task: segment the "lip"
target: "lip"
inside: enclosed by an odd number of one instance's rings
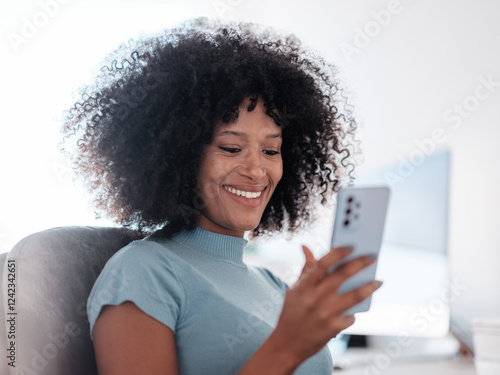
[[[223,185],[222,190],[229,195],[230,198],[236,202],[246,207],[253,208],[260,206],[264,199],[264,192],[267,188],[267,186],[245,185]],[[263,192],[260,196],[256,198],[248,198],[234,194],[225,189],[224,186],[232,187],[238,190],[246,191],[251,192]]]
[[[264,191],[267,187],[268,186],[262,185],[258,185],[238,184],[226,184],[222,186],[224,187],[225,186],[233,188],[241,191],[254,192],[260,192]]]

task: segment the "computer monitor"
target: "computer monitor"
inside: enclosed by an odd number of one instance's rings
[[[445,150],[417,160],[403,161],[360,172],[355,181],[355,185],[390,185],[391,191],[383,242],[378,262],[377,278],[384,281],[384,285],[373,296],[370,311],[357,314],[355,324],[343,332],[351,334],[396,336],[403,334],[415,337],[438,337],[448,333],[450,312],[449,301],[453,286],[449,279],[449,272],[447,250],[450,153]],[[287,239],[282,236],[267,238],[247,247],[246,258],[248,262],[266,266],[287,282],[293,283],[299,275],[304,261],[300,248],[301,243],[308,245],[318,258],[329,250],[334,214],[331,208],[321,210],[320,219],[300,234]]]
[[[447,252],[448,238],[448,224],[450,153],[447,149],[416,160],[403,160],[398,163],[362,172],[356,179],[355,185],[361,186],[385,184],[391,186],[391,192],[383,241],[378,263],[377,278],[384,281],[384,285],[373,297],[370,311],[357,315],[355,324],[344,332],[355,334],[384,335],[398,335],[404,332],[410,336],[442,337],[449,331],[450,307],[454,291],[453,280],[449,280],[449,268]]]

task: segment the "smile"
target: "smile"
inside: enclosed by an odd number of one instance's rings
[[[246,198],[253,199],[260,197],[262,193],[262,191],[256,192],[243,191],[233,188],[224,185],[224,189],[231,193],[236,195],[238,196],[242,196]]]

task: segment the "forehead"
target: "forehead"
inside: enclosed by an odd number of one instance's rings
[[[253,135],[257,134],[267,139],[282,139],[281,130],[277,125],[275,129],[261,129],[256,133],[255,128],[249,129],[251,131],[245,131],[244,127],[229,128],[225,127],[216,128],[215,133],[215,137],[227,137],[231,136],[245,138],[251,137]]]
[[[220,122],[215,128],[214,133],[215,137],[226,136],[233,136],[244,137],[254,135],[259,135],[264,136],[267,138],[281,138],[282,130],[274,121],[270,116],[265,113],[265,108],[260,100],[253,110],[248,111],[247,106],[243,105],[240,108],[238,117],[235,122],[227,123]]]

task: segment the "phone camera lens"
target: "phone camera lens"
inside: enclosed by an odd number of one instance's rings
[[[347,200],[348,203],[352,203],[353,202],[353,198],[351,195]]]
[[[344,226],[348,226],[349,224],[349,220],[345,220],[344,222]]]
[[[348,215],[351,213],[351,209],[347,209],[346,212],[347,216]]]

